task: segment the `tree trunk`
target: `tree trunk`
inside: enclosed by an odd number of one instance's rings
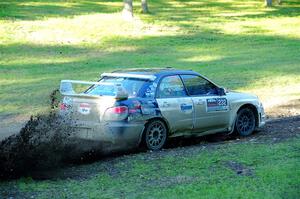
[[[271,7],[272,5],[272,0],[266,0],[266,5],[267,7]]]
[[[133,4],[132,0],[124,0],[123,3],[124,1],[123,16],[125,19],[132,19],[133,17]]]
[[[149,13],[148,5],[147,0],[141,0],[142,13]]]

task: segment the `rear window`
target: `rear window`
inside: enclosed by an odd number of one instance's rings
[[[123,87],[127,92],[129,97],[136,97],[140,90],[143,85],[147,80],[138,79],[121,77],[104,77],[98,82],[108,83],[121,84]],[[84,93],[86,93],[94,95],[96,95],[115,96],[116,93],[115,88],[114,86],[110,85],[95,85],[91,87]]]

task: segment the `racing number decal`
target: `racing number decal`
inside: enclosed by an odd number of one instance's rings
[[[207,112],[218,111],[224,111],[228,110],[227,99],[225,98],[211,98],[207,99]]]

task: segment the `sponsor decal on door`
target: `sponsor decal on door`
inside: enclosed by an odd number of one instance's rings
[[[210,98],[208,99],[207,100],[207,112],[220,111],[226,111],[228,110],[228,106],[227,99],[225,98]]]

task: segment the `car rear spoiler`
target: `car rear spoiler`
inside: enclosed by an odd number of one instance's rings
[[[73,88],[73,84],[77,84],[92,85],[90,86],[97,85],[104,85],[113,86],[116,92],[114,93],[117,93],[113,96],[109,96],[117,99],[124,99],[128,98],[128,93],[120,83],[116,83],[100,82],[81,81],[78,80],[61,80],[60,87],[60,89],[59,90],[61,94],[65,96],[76,97],[93,97],[98,98],[102,96],[98,95],[95,95],[82,92],[80,93],[76,93]]]
[[[156,78],[156,76],[152,75],[137,74],[123,73],[105,73],[101,74],[101,77],[120,77],[131,78],[142,79],[154,81]]]

